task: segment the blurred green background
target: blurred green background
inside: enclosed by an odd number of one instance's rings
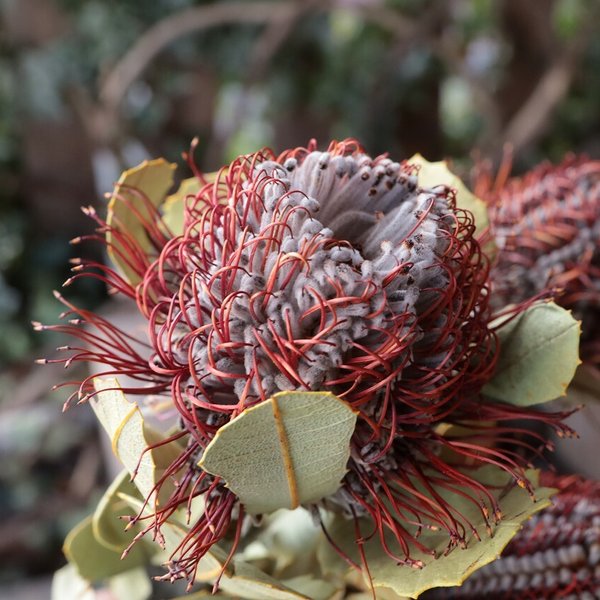
[[[313,136],[325,145],[332,138],[357,137],[371,154],[389,151],[397,160],[421,151],[430,161],[450,156],[465,176],[477,155],[499,161],[505,143],[514,145],[517,171],[546,158],[556,161],[571,150],[600,158],[600,2],[594,0],[303,0],[216,2],[183,0],[0,0],[0,461],[0,587],[15,593],[14,582],[46,577],[63,562],[60,547],[65,533],[95,502],[106,473],[93,421],[86,407],[60,414],[63,396],[47,390],[64,375],[59,371],[32,366],[33,357],[51,355],[58,340],[32,333],[30,321],[55,322],[59,307],[51,293],[68,275],[68,259],[75,253],[67,240],[93,229],[78,207],[90,204],[104,210],[103,193],[111,189],[121,170],[155,155],[178,161],[194,136],[200,136],[195,160],[209,172],[236,155],[270,144],[277,150],[306,143]],[[69,295],[82,305],[97,306],[105,300],[105,289],[92,280],[74,285]],[[85,248],[88,256],[101,257],[99,248]]]

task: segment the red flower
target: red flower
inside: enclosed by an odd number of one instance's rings
[[[446,490],[467,498],[479,507],[484,520],[500,518],[499,508],[490,491],[462,470],[492,463],[510,473],[519,484],[530,489],[522,466],[526,463],[515,447],[547,444],[533,433],[528,441],[515,442],[512,435],[524,432],[504,422],[517,418],[543,419],[564,431],[559,415],[542,414],[482,399],[479,391],[494,371],[496,356],[496,337],[489,327],[488,262],[475,238],[471,213],[457,209],[453,191],[443,185],[428,189],[419,188],[416,168],[382,156],[372,159],[351,139],[318,152],[315,143],[277,155],[268,150],[236,159],[186,202],[183,234],[172,235],[151,203],[139,192],[137,200],[145,201],[145,211],[138,210],[127,193],[119,196],[144,227],[152,249],[146,248],[117,223],[109,225],[90,210],[99,225],[98,233],[126,263],[139,283],[133,285],[107,266],[91,264],[74,277],[91,276],[106,280],[114,291],[131,299],[148,324],[149,361],[136,352],[127,334],[95,314],[77,308],[61,298],[77,321],[56,328],[84,341],[65,362],[80,360],[102,364],[105,376],[128,375],[141,383],[124,391],[129,394],[163,394],[179,412],[181,430],[164,443],[185,438],[188,447],[164,477],[178,476],[178,486],[167,503],[157,507],[145,531],[154,531],[193,496],[204,495],[206,509],[172,557],[169,576],[193,578],[199,559],[235,525],[233,552],[241,536],[244,508],[221,480],[197,468],[198,459],[219,428],[249,407],[282,390],[329,390],[359,411],[347,474],[338,493],[318,503],[353,517],[369,516],[393,561],[419,567],[411,556],[409,544],[432,554],[418,539],[420,528],[435,528],[448,532],[448,549],[463,543],[474,527],[438,492]],[[395,555],[383,541],[386,530],[395,536],[403,550]],[[453,435],[441,427],[451,424],[470,427],[471,435]],[[88,377],[77,391],[82,400],[94,393]],[[508,449],[492,447],[509,442]]]

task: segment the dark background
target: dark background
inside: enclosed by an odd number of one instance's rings
[[[33,334],[29,321],[55,322],[60,308],[50,292],[68,276],[68,259],[75,252],[67,240],[93,229],[78,207],[93,203],[101,212],[105,205],[102,193],[110,190],[121,170],[158,155],[177,162],[196,134],[201,139],[195,159],[208,172],[235,156],[269,144],[277,150],[306,143],[314,136],[324,145],[332,138],[357,137],[372,154],[388,151],[398,160],[419,152],[432,161],[451,156],[457,169],[466,177],[476,157],[488,157],[497,163],[507,142],[514,146],[517,173],[546,158],[557,162],[570,150],[600,158],[600,3],[596,0],[308,0],[216,2],[185,0],[0,0],[0,420],[0,590],[17,581],[46,576],[63,563],[60,547],[66,531],[92,507],[106,476],[93,419],[85,406],[61,415],[63,395],[47,390],[63,376],[60,370],[31,366],[34,357],[51,355],[58,340]],[[105,290],[94,281],[74,285],[69,296],[81,305],[96,306],[105,301]]]

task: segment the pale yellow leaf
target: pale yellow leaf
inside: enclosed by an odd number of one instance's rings
[[[137,242],[144,253],[151,254],[152,246],[143,223],[144,220],[154,221],[154,216],[141,195],[145,196],[152,206],[158,208],[163,202],[173,182],[173,176],[176,165],[168,162],[161,158],[144,162],[137,166],[124,172],[121,176],[115,187],[108,206],[107,222],[110,227],[126,234]],[[136,272],[127,262],[122,255],[128,256],[130,253],[124,244],[109,230],[107,234],[108,251],[112,260],[126,278],[132,285],[136,285],[140,279]]]
[[[135,475],[134,482],[143,497],[153,500],[155,495],[153,491],[156,484],[164,473],[165,469],[181,454],[182,448],[178,443],[174,442],[146,451],[149,446],[155,444],[160,438],[159,434],[146,427],[137,404],[128,401],[116,378],[94,378],[94,386],[98,393],[91,399],[90,403],[97,417],[109,436],[114,453],[131,476]],[[171,484],[169,479],[161,488],[159,501],[170,495]]]
[[[465,185],[459,177],[450,170],[446,161],[428,162],[421,154],[416,154],[406,162],[420,166],[418,178],[419,185],[423,187],[434,187],[438,185],[446,185],[454,189],[456,193],[457,207],[469,210],[474,216],[476,227],[479,232],[483,231],[489,224],[489,220],[487,207],[484,201],[476,197]]]
[[[204,184],[196,177],[189,178],[182,181],[178,189],[172,194],[168,196],[162,208],[163,216],[163,221],[173,235],[177,236],[184,234],[185,220],[185,211],[186,203],[190,197],[197,195],[203,185],[210,183],[215,181],[220,172],[203,173]]]
[[[200,181],[195,176],[182,181],[176,192],[168,196],[162,208],[163,214],[163,221],[168,228],[175,236],[182,235],[184,231],[184,217],[186,200],[189,196],[196,195],[200,188]]]

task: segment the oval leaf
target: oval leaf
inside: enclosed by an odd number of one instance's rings
[[[459,208],[468,210],[473,214],[477,230],[480,232],[489,226],[489,220],[487,208],[485,202],[474,195],[465,185],[460,178],[449,169],[446,161],[428,162],[421,154],[416,154],[406,162],[419,166],[419,185],[425,187],[434,187],[438,185],[446,185],[452,188],[456,191],[456,203]]]
[[[182,448],[175,441],[146,451],[148,447],[155,444],[161,439],[159,435],[144,425],[142,416],[137,404],[128,401],[116,378],[94,378],[94,387],[98,393],[89,402],[111,440],[113,452],[134,479],[134,483],[144,498],[148,497],[152,498],[155,485],[165,471],[182,452]],[[161,497],[169,495],[172,489],[168,481],[161,486]]]
[[[179,187],[175,193],[167,197],[162,209],[163,213],[163,221],[173,235],[177,236],[184,234],[184,223],[185,203],[187,196],[196,195],[200,188],[200,182],[195,176],[182,181]]]
[[[92,519],[90,515],[69,532],[64,542],[63,551],[69,562],[74,565],[81,577],[91,582],[97,582],[125,572],[131,569],[149,564],[151,553],[145,544],[135,544],[127,555],[121,560],[121,553],[110,550],[103,545],[97,542],[92,529]]]
[[[248,563],[234,559],[233,562],[233,575],[229,576],[225,575],[221,578],[219,586],[225,592],[239,598],[246,600],[311,600],[310,597],[287,587],[277,580],[269,576],[258,568]]]
[[[220,574],[229,575],[232,569],[231,565],[224,566],[227,561],[227,553],[215,544],[200,560],[196,574],[196,579],[201,582],[214,581]],[[176,518],[177,513],[161,524],[160,533],[160,542],[166,551],[154,559],[152,564],[160,564],[164,562],[163,558],[175,552],[188,533],[189,528]],[[125,494],[119,494],[119,497],[132,507],[138,513],[150,514],[150,510],[138,496],[132,496]]]
[[[96,595],[91,583],[80,576],[75,566],[71,564],[68,564],[63,567],[54,573],[51,589],[51,600],[96,600]]]
[[[270,512],[280,508],[296,508],[299,504],[315,502],[337,490],[346,472],[350,451],[349,443],[356,423],[356,413],[345,403],[329,392],[281,392],[266,401],[248,409],[220,429],[205,451],[199,464],[207,472],[222,477],[251,514]]]
[[[124,172],[117,183],[109,202],[107,214],[107,222],[110,227],[106,235],[109,256],[125,277],[133,286],[140,282],[139,276],[123,257],[131,254],[120,239],[111,232],[110,228],[115,229],[137,242],[142,250],[148,255],[153,249],[143,224],[144,219],[151,222],[155,220],[155,214],[148,204],[156,208],[163,202],[169,189],[172,185],[174,172],[176,165],[168,162],[161,158],[144,162],[137,166]]]
[[[198,177],[194,177],[183,180],[176,192],[168,196],[162,208],[163,216],[163,221],[173,235],[177,236],[184,234],[185,224],[185,202],[188,197],[197,195],[203,185],[216,181],[218,176],[224,172],[224,170],[202,174],[202,182]]]
[[[505,488],[495,489],[494,495],[498,497],[503,516],[502,521],[494,528],[493,537],[485,537],[485,524],[478,508],[458,494],[452,495],[452,503],[475,527],[483,535],[480,542],[472,534],[465,549],[456,548],[444,557],[443,552],[447,543],[447,537],[431,531],[424,531],[420,538],[421,542],[437,551],[439,559],[412,549],[411,557],[423,561],[424,567],[420,569],[400,566],[387,554],[376,536],[363,545],[374,587],[389,588],[401,596],[416,598],[425,591],[432,588],[458,586],[473,572],[497,558],[508,543],[521,527],[521,523],[551,503],[549,499],[556,491],[545,487],[536,489],[536,502],[532,501],[526,491],[515,485],[507,493]],[[361,564],[356,542],[353,522],[336,515],[328,530],[333,539],[346,554]],[[327,542],[319,548],[319,557],[324,573],[338,572],[344,568],[344,562]],[[487,485],[491,477],[496,485],[507,477],[501,469],[486,467],[471,475]],[[386,536],[390,551],[402,556],[403,552],[395,540]],[[367,521],[360,526],[362,531],[373,531],[373,524]],[[538,476],[534,470],[526,473],[532,483],[537,482]],[[368,585],[368,579],[366,575],[364,584]]]
[[[146,600],[152,596],[152,588],[151,577],[144,568],[138,568],[115,576],[108,580],[108,586],[114,598],[118,600]]]
[[[135,514],[130,505],[120,497],[121,493],[135,496],[140,494],[132,481],[128,471],[124,470],[112,483],[106,491],[97,506],[92,517],[92,527],[95,538],[100,544],[113,551],[121,553],[130,545],[137,532],[132,529],[125,531],[126,522],[119,518],[126,515],[130,516]]]
[[[565,310],[552,302],[535,304],[520,315],[499,328],[497,332],[500,344],[500,355],[494,376],[483,389],[484,394],[496,399],[519,406],[527,406],[549,401],[564,395],[580,361],[579,352],[580,323],[574,319],[570,311]]]
[[[335,597],[339,597],[340,589],[330,582],[321,579],[317,579],[310,575],[303,575],[291,579],[283,580],[284,585],[293,590],[302,594],[306,597],[312,600],[330,600]]]

